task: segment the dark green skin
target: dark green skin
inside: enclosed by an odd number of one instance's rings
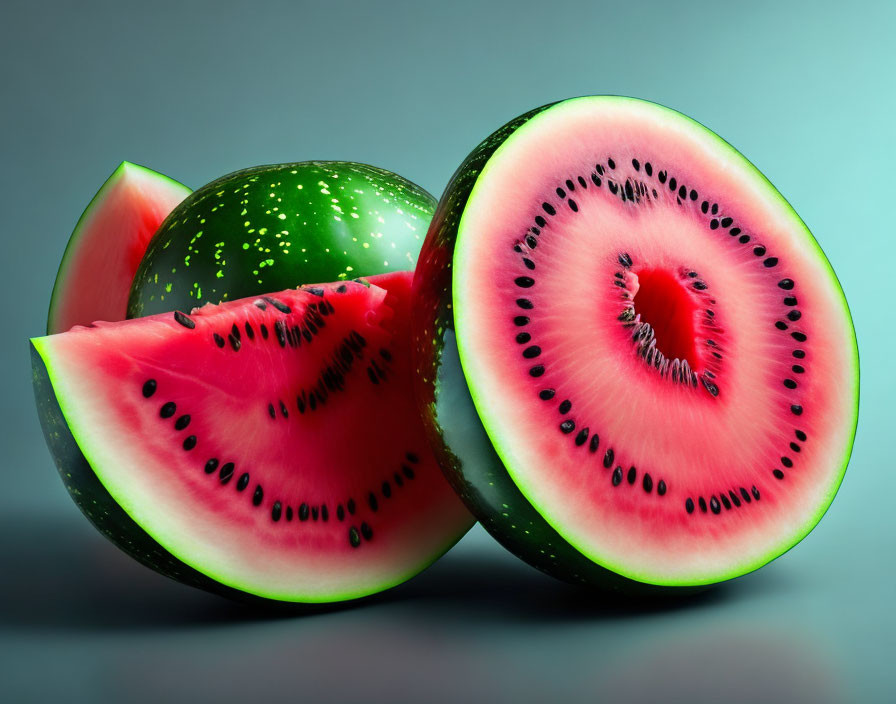
[[[414,268],[436,200],[424,190],[390,171],[354,162],[305,162],[262,166],[231,173],[193,192],[166,219],[152,239],[132,284],[128,305],[129,319],[177,309],[189,312],[193,307],[296,287],[303,284],[328,282]]]
[[[492,536],[513,553],[535,567],[555,577],[574,583],[595,586],[629,595],[683,595],[699,591],[703,588],[659,587],[630,580],[600,566],[584,556],[549,525],[516,486],[496,453],[486,432],[479,420],[462,371],[455,340],[452,300],[452,263],[459,222],[476,179],[495,150],[524,123],[551,105],[546,105],[529,112],[504,125],[476,147],[454,174],[439,203],[421,252],[414,280],[414,362],[418,372],[416,390],[428,435],[445,474],[468,508]]]

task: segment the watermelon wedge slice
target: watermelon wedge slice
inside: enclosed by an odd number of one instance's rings
[[[47,327],[48,334],[66,331],[75,325],[87,325],[96,320],[117,321],[125,318],[130,285],[151,238],[165,218],[190,192],[187,187],[153,170],[125,161],[110,176],[91,201],[79,220],[71,236],[59,268],[50,303]]]
[[[531,111],[501,128],[474,149],[444,192],[421,254],[416,277],[415,340],[420,396],[429,431],[447,475],[485,527],[506,546],[536,566],[567,579],[624,588],[699,587],[742,575],[781,555],[808,534],[831,504],[846,470],[857,422],[859,370],[855,335],[846,300],[828,261],[800,218],[758,170],[718,136],[682,114],[645,101],[605,96],[568,100]]]
[[[289,602],[329,602],[365,596],[406,580],[436,559],[468,531],[473,519],[445,481],[429,448],[413,400],[408,338],[411,273],[402,272],[351,282],[316,286],[180,312],[115,323],[102,323],[32,340],[35,393],[45,435],[66,486],[85,515],[118,546],[155,570],[184,582],[232,596],[254,596]]]

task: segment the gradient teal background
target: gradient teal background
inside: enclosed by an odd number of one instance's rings
[[[4,1],[0,7],[0,283],[5,303],[0,403],[3,461],[0,489],[0,699],[164,700],[431,701],[893,702],[896,697],[894,412],[893,307],[886,302],[894,262],[894,95],[896,7],[893,3],[761,2],[327,2],[55,3]],[[69,233],[92,194],[123,158],[145,164],[195,187],[231,170],[255,164],[316,158],[362,160],[397,171],[438,195],[463,156],[493,129],[528,108],[565,97],[592,93],[627,94],[655,100],[693,116],[729,140],[763,170],[805,219],[833,263],[852,307],[860,344],[863,381],[860,425],[850,470],[829,514],[805,542],[767,568],[691,600],[668,605],[627,606],[554,582],[507,555],[478,528],[431,571],[371,603],[330,613],[274,619],[173,583],[131,562],[92,530],[66,495],[43,442],[32,401],[26,337],[42,333],[53,279]]]

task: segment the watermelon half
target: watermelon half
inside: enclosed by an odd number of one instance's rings
[[[311,287],[180,312],[115,323],[102,323],[32,340],[35,393],[45,436],[69,492],[87,517],[118,546],[155,570],[184,582],[232,596],[253,596],[289,602],[337,601],[376,593],[419,572],[455,543],[471,525],[472,518],[445,481],[427,443],[412,397],[409,338],[411,274],[398,272],[369,279]]]
[[[857,422],[859,362],[853,326],[844,295],[824,254],[794,210],[752,164],[711,131],[677,112],[652,103],[619,97],[584,97],[538,108],[505,125],[472,151],[447,188],[427,236],[416,275],[415,348],[419,395],[431,438],[448,477],[486,528],[513,551],[542,569],[568,579],[626,588],[693,587],[722,581],[756,569],[794,546],[815,526],[832,501],[845,472]]]
[[[59,268],[50,303],[47,327],[48,334],[66,331],[75,325],[87,325],[96,320],[117,321],[125,318],[130,285],[151,238],[165,218],[190,192],[187,187],[153,170],[125,161],[110,176],[91,201],[79,220],[71,236]]]

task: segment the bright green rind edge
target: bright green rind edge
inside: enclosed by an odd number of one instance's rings
[[[182,189],[185,196],[192,192],[187,186],[163,174],[144,166],[127,161],[122,161],[99,189],[81,215],[66,246],[56,277],[50,300],[46,330],[49,335],[54,329],[54,323],[57,308],[61,299],[67,283],[70,264],[81,245],[81,241],[86,230],[86,226],[92,216],[101,206],[109,190],[115,186],[130,171],[135,171],[159,182],[166,183],[176,189]]]
[[[633,572],[624,565],[610,562],[593,553],[586,547],[569,538],[539,503],[537,490],[520,481],[509,462],[501,434],[493,431],[488,401],[480,397],[473,381],[466,374],[469,390],[480,419],[506,471],[526,499],[552,528],[575,549],[596,564],[636,582],[671,587],[686,587],[707,585],[732,579],[756,570],[785,553],[803,540],[820,521],[834,500],[844,477],[852,451],[858,423],[859,401],[859,355],[856,334],[846,297],[832,266],[812,233],[790,204],[761,171],[729,143],[707,127],[680,112],[654,102],[623,96],[585,96],[557,102],[531,118],[511,133],[488,159],[474,183],[464,208],[474,199],[478,191],[486,189],[489,172],[501,155],[521,134],[535,128],[546,115],[579,101],[648,104],[672,118],[686,121],[715,139],[723,154],[739,164],[773,195],[792,218],[797,230],[802,231],[827,273],[831,284],[839,297],[851,334],[853,376],[855,380],[852,428],[839,470],[824,501],[816,512],[796,534],[784,540],[762,557],[750,563],[709,578],[670,580]],[[452,279],[452,298],[458,350],[462,367],[467,368],[475,351],[468,349],[464,341],[464,310],[455,292],[462,290],[464,265],[462,258],[466,211],[458,224]]]
[[[78,461],[82,461],[90,473],[85,483],[93,486],[67,487],[77,505],[86,513],[78,494],[85,491],[107,496],[123,513],[114,518],[115,528],[127,531],[130,536],[147,543],[138,548],[146,550],[160,550],[184,568],[186,578],[178,577],[143,559],[114,535],[88,516],[97,529],[121,549],[142,563],[170,578],[241,601],[270,600],[283,603],[320,604],[353,600],[371,596],[404,583],[430,566],[455,545],[468,531],[469,525],[418,566],[383,583],[332,594],[308,594],[271,592],[251,587],[203,568],[199,561],[175,547],[162,543],[153,526],[136,521],[126,498],[115,493],[104,480],[102,470],[91,459],[91,443],[77,438],[90,439],[90,434],[79,427],[77,414],[73,413],[68,400],[56,393],[57,382],[61,374],[54,369],[52,355],[45,345],[46,338],[31,338],[35,393],[41,424],[54,460],[63,479]],[[68,434],[70,457],[64,457],[55,450],[50,435],[54,428],[60,430],[64,427]],[[57,408],[61,419],[51,418],[53,405]]]

